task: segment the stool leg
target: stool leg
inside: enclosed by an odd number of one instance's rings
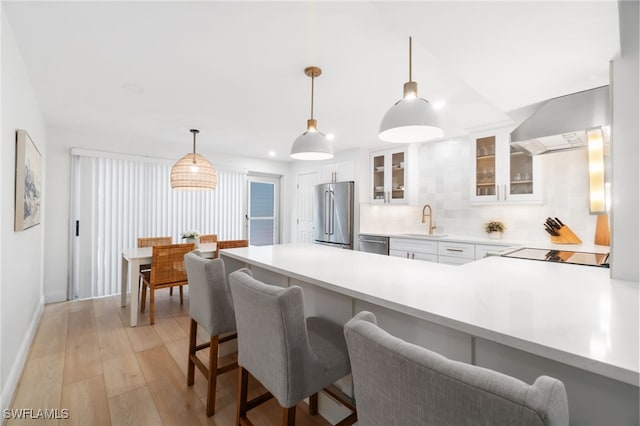
[[[188,386],[193,386],[194,382],[195,363],[193,361],[191,357],[196,355],[196,348],[197,326],[197,322],[193,319],[191,319],[190,327],[189,340],[189,350],[188,369],[187,382]]]
[[[282,425],[285,426],[295,426],[295,422],[296,406],[292,406],[294,407],[287,408],[283,408],[283,414]]]
[[[309,413],[312,415],[316,415],[318,412],[318,393],[313,393],[309,398]]]
[[[248,408],[247,404],[248,386],[248,371],[239,365],[238,370],[238,378],[239,376],[238,385],[237,414],[236,421],[236,426],[247,424],[252,424],[248,421],[247,414]]]
[[[183,302],[183,286],[181,286],[183,285],[179,286],[180,299],[180,303],[182,306]]]
[[[215,412],[216,394],[218,367],[218,355],[219,335],[211,336],[209,352],[208,383],[206,413],[208,417],[212,416]]]
[[[173,294],[173,287],[170,287],[169,290],[169,295],[172,296]]]

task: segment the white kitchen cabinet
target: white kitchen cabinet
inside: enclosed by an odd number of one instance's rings
[[[402,148],[375,152],[371,154],[370,167],[370,199],[371,203],[380,204],[408,204],[417,200],[418,174],[417,160],[418,158],[417,147],[407,146]]]
[[[495,131],[473,135],[472,178],[470,200],[472,204],[507,203],[529,203],[542,201],[542,178],[539,157],[520,152],[510,146],[510,129],[502,129]]]
[[[450,256],[446,256],[438,255],[438,263],[443,264],[456,265],[460,265],[472,262],[474,259],[460,257]]]
[[[354,161],[347,161],[345,162],[333,163],[325,165],[320,168],[320,183],[325,183],[349,181],[355,181]]]
[[[391,237],[390,240],[390,248],[389,255],[399,257],[433,262],[437,262],[438,258],[438,250],[436,241],[429,241],[413,239],[395,238]]]
[[[486,257],[489,252],[496,252],[509,246],[505,244],[503,245],[483,244],[475,244],[475,259],[478,260]]]
[[[506,244],[479,244],[471,242],[465,242],[442,240],[437,241],[420,238],[396,237],[390,237],[390,246],[389,255],[393,256],[419,260],[424,260],[443,264],[460,265],[484,258],[488,252],[494,252],[509,246]]]
[[[475,245],[472,243],[465,243],[444,241],[440,241],[438,244],[438,263],[456,264],[457,265],[467,263],[475,260]]]

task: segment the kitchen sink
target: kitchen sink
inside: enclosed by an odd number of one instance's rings
[[[398,236],[416,237],[427,238],[440,238],[445,237],[448,235],[446,234],[438,234],[418,233],[406,233],[404,234],[399,234]]]

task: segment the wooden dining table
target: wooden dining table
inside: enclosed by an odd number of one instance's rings
[[[132,327],[137,326],[138,321],[139,301],[139,288],[138,283],[140,271],[139,270],[141,265],[152,263],[152,259],[153,247],[135,247],[124,249],[122,253],[121,284],[121,306],[126,308],[127,298],[127,289],[130,288],[131,295],[130,298],[130,324]],[[201,244],[198,249],[201,254],[205,257],[213,257],[215,253],[217,245],[216,243],[209,243],[207,244]]]

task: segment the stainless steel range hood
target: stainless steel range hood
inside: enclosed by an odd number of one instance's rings
[[[518,150],[534,155],[545,154],[585,147],[587,142],[586,130],[597,127],[608,126],[610,122],[610,110],[609,85],[551,99],[543,103],[541,107],[511,133],[511,146]]]

